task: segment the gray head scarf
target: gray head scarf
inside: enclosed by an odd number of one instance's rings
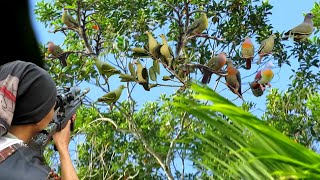
[[[56,101],[57,92],[55,83],[47,71],[32,63],[21,61],[14,61],[0,66],[0,135],[6,134],[11,124],[14,125],[30,124],[39,122],[46,116],[53,107]]]

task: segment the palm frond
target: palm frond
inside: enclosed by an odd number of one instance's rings
[[[225,178],[237,179],[320,179],[320,156],[314,152],[293,141],[286,136],[253,115],[241,109],[209,88],[193,84],[192,88],[195,92],[194,98],[190,99],[184,98],[179,99],[176,105],[200,120],[203,127],[204,131],[200,133],[195,133],[195,148],[191,149],[194,153],[194,160],[211,174],[212,172],[214,179],[227,179]],[[212,105],[204,105],[200,100],[210,101]],[[216,115],[217,112],[226,116],[228,120]]]

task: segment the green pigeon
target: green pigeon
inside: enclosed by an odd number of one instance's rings
[[[222,52],[217,55],[218,56],[214,56],[206,63],[205,67],[206,66],[211,69],[215,71],[219,71],[225,65],[227,60],[225,52]],[[205,71],[202,79],[202,83],[204,84],[208,84],[210,82],[212,74],[213,73],[209,71]]]
[[[106,62],[101,61],[97,58],[94,58],[96,66],[99,71],[99,73],[108,77],[108,78],[112,76],[113,75],[122,73],[117,69],[110,64]]]
[[[137,65],[136,76],[137,74],[138,83],[141,84],[146,91],[150,91],[149,82],[149,78],[148,71],[146,67],[143,67],[143,66],[139,60],[136,60],[135,63]]]
[[[241,50],[242,58],[244,58],[246,61],[246,69],[251,69],[251,63],[253,59],[254,55],[254,46],[249,37],[247,36],[241,46]]]
[[[124,88],[127,88],[123,85],[121,85],[116,89],[107,93],[101,97],[96,101],[100,102],[104,102],[107,103],[110,107],[112,109],[113,104],[119,99],[121,95]]]
[[[160,49],[162,45],[160,44],[159,44],[150,31],[146,31],[145,34],[147,34],[148,38],[148,44],[147,48],[150,54],[155,58],[159,58],[160,54]]]
[[[259,56],[259,60],[258,60],[257,64],[260,64],[263,57],[268,54],[272,54],[271,53],[274,47],[274,39],[277,37],[275,36],[277,35],[273,34],[266,39],[262,41],[258,51]]]
[[[273,67],[273,64],[269,62],[269,63],[266,64],[264,68],[257,73],[255,77],[255,81],[260,84],[262,90],[263,92],[265,88],[264,88],[266,85],[270,87],[271,87],[270,81],[273,79],[274,75],[274,74],[271,68]]]
[[[206,13],[203,13],[203,11],[198,19],[197,19],[190,25],[186,34],[189,35],[189,34],[192,35],[200,34],[205,30],[208,28],[208,19]]]
[[[225,77],[226,83],[229,89],[235,94],[239,94],[239,95],[242,99],[241,84],[241,78],[240,73],[234,66],[232,61],[228,59],[226,63],[227,65],[227,76]]]
[[[59,59],[62,66],[67,66],[66,57],[67,59],[67,53],[66,53],[62,50],[60,46],[54,44],[54,43],[50,41],[47,43],[48,47],[48,52],[54,57]]]
[[[125,74],[120,74],[119,77],[120,78],[122,79],[119,81],[124,82],[135,82],[136,81],[135,77],[131,76],[133,75]]]
[[[79,25],[77,21],[70,15],[68,14],[67,9],[64,9],[61,19],[64,24],[68,27],[70,28],[74,28],[79,27]]]
[[[302,41],[306,39],[312,34],[314,27],[313,23],[312,18],[315,17],[312,13],[307,13],[305,16],[304,21],[300,24],[297,26],[286,32],[284,38],[283,36],[282,40],[287,40],[291,37],[297,42]]]
[[[171,68],[173,60],[174,60],[174,56],[173,52],[171,48],[168,44],[167,40],[164,34],[161,34],[160,36],[162,40],[163,45],[161,46],[160,51],[161,54],[165,61],[166,65],[170,68]]]
[[[146,58],[150,58],[150,56],[147,50],[143,48],[135,47],[131,49],[132,53],[133,51],[132,56],[137,57]]]

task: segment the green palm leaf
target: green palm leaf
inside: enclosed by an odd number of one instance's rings
[[[291,140],[286,136],[248,112],[244,111],[209,88],[193,84],[192,88],[195,92],[194,98],[191,99],[181,98],[176,105],[202,121],[199,125],[205,130],[200,133],[195,133],[195,147],[190,150],[195,152],[193,159],[215,179],[289,179],[320,179],[320,156],[316,153]],[[209,101],[212,105],[204,105],[201,100]],[[225,115],[228,119],[219,116],[219,113]]]

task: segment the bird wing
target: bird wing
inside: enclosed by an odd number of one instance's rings
[[[70,15],[67,16],[67,17],[70,22],[75,26],[78,26],[78,24],[76,20]]]
[[[61,47],[57,45],[55,45],[57,54],[58,55],[62,53],[63,53],[63,51]]]
[[[114,69],[116,69],[107,63],[106,62],[102,62],[102,66],[101,67],[102,71],[107,72],[109,72],[113,70]]]
[[[255,81],[257,81],[261,79],[261,70],[259,71],[258,72],[255,77]]]
[[[99,102],[104,101],[110,101],[115,99],[116,97],[116,93],[114,92],[110,92],[98,99]]]
[[[297,26],[292,29],[291,28],[291,33],[295,35],[307,35],[311,34],[313,30],[313,26],[311,24],[307,23],[301,23],[301,24]]]
[[[263,40],[261,43],[261,44],[259,48],[258,53],[260,53],[266,45],[267,43],[266,44],[267,40]]]
[[[171,56],[174,58],[174,54],[170,46],[168,46],[169,51]]]
[[[148,72],[147,67],[146,69],[145,66],[142,70],[142,76],[145,81],[146,79],[147,84],[149,79]]]
[[[187,34],[189,34],[194,31],[194,30],[200,26],[200,20],[198,19],[194,21],[189,28],[189,31],[188,29]]]
[[[240,71],[237,70],[236,76],[237,78],[237,82],[238,80],[239,86],[238,92],[241,96],[242,95],[241,86],[241,78]]]

